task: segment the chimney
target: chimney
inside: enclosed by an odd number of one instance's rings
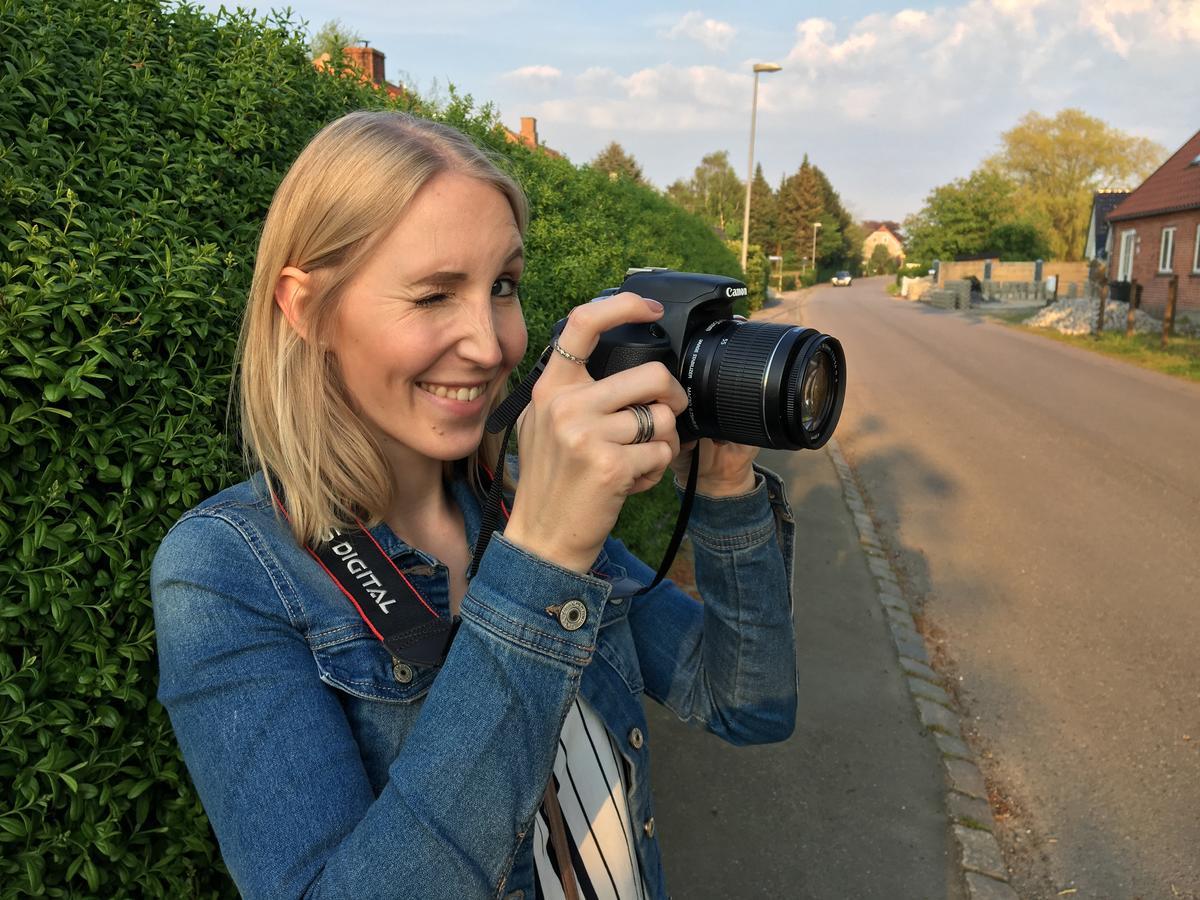
[[[537,130],[537,121],[535,117],[521,117],[521,142],[531,148],[536,148],[539,144]]]
[[[344,48],[345,57],[362,71],[371,82],[376,85],[381,85],[385,82],[384,65],[385,55],[378,50],[369,46],[369,42],[363,41],[360,46],[348,46]]]

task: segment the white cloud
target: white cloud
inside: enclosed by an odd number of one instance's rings
[[[705,17],[703,13],[698,11],[690,11],[665,33],[668,38],[675,39],[682,37],[694,40],[713,50],[725,51],[735,37],[737,29],[728,23]]]
[[[757,158],[773,181],[807,151],[825,168],[848,202],[869,202],[868,214],[898,217],[917,208],[930,187],[967,173],[998,146],[999,135],[1030,109],[1050,116],[1066,106],[1077,106],[1117,127],[1175,145],[1182,110],[1200,109],[1200,84],[1194,81],[1200,52],[1200,0],[942,0],[950,5],[873,13],[848,22],[813,16],[796,21],[781,72],[760,79]],[[724,148],[739,156],[748,128],[752,77],[748,58],[733,63],[696,65],[667,62],[638,68],[611,61],[558,75],[552,97],[523,100],[521,115],[536,114],[573,157],[590,158],[609,140],[622,141],[655,180],[665,184],[689,171],[704,152]],[[699,40],[708,21],[698,12],[673,22],[654,23],[675,36]]]
[[[558,82],[563,74],[560,69],[548,65],[529,65],[505,73],[501,76],[506,80],[520,82],[535,86],[548,87]]]

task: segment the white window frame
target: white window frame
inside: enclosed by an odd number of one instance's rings
[[[1200,223],[1198,223],[1196,227],[1194,250],[1193,268],[1192,269],[1193,274],[1200,274]]]
[[[1131,229],[1121,232],[1120,249],[1120,256],[1118,262],[1118,281],[1127,282],[1131,280],[1134,256],[1136,251],[1136,230]]]
[[[1160,243],[1160,255],[1158,269],[1159,274],[1169,274],[1173,272],[1173,260],[1176,229],[1175,225],[1162,228]]]

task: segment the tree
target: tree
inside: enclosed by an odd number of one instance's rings
[[[640,166],[632,155],[626,152],[620,144],[614,141],[602,150],[591,163],[592,167],[607,174],[613,178],[625,178],[638,184],[646,185],[647,183]]]
[[[884,244],[880,243],[875,245],[867,263],[867,275],[873,275],[880,274],[885,272],[892,260],[892,258]]]
[[[726,237],[741,239],[745,186],[736,175],[729,161],[727,151],[716,151],[703,157],[689,181],[678,180],[668,187],[667,196],[687,210],[698,215]]]
[[[328,52],[331,58],[336,56],[338,52],[342,49],[362,41],[362,37],[342,24],[340,20],[334,19],[325,23],[312,38],[310,44],[311,58],[315,59]]]
[[[749,242],[760,246],[770,254],[779,255],[778,217],[777,198],[763,175],[762,167],[760,163],[756,168],[751,190],[752,190]]]
[[[1009,178],[991,169],[978,169],[969,176],[935,188],[931,191],[922,210],[905,220],[904,229],[908,236],[908,256],[925,264],[935,259],[948,260],[957,256],[972,255],[987,251],[990,238],[998,226],[1014,221],[1018,217],[1014,196],[1017,187]]]
[[[994,228],[987,242],[986,251],[995,254],[1001,261],[1018,261],[1050,258],[1051,254],[1049,244],[1042,232],[1032,223],[1025,221],[1018,221],[999,225]]]
[[[1132,187],[1144,180],[1166,157],[1167,149],[1147,139],[1129,135],[1078,109],[1067,108],[1052,118],[1030,112],[1002,136],[1002,150],[986,162],[987,167],[1009,178],[1016,186],[1015,202],[1035,223],[1044,225],[1051,255],[1064,259],[1080,259],[1084,250],[1093,193],[1104,187]]]
[[[792,176],[786,178],[780,189],[778,208],[780,241],[786,254],[791,253],[794,258],[812,257],[813,223],[820,221],[824,211],[822,187],[814,166],[810,163],[806,154],[798,171]]]

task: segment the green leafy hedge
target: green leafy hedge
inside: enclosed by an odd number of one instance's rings
[[[274,188],[307,139],[326,122],[351,109],[389,105],[379,91],[313,70],[300,27],[281,15],[259,20],[239,11],[215,17],[194,7],[163,8],[152,0],[0,0],[0,581],[0,897],[231,897],[236,895],[177,751],[165,712],[155,701],[156,668],[147,575],[158,540],[181,512],[244,475],[227,408],[236,331],[250,280],[257,236]],[[456,96],[441,110],[410,99],[405,107],[458,124],[507,155],[533,201],[524,294],[533,348],[541,347],[548,324],[601,288],[618,283],[626,266],[655,263],[736,275],[738,261],[699,222],[650,192],[508,144],[488,109]],[[655,562],[673,513],[669,486],[661,486],[621,520],[630,544]]]

